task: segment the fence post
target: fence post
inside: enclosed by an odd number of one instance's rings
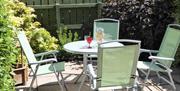
[[[101,18],[101,14],[102,10],[101,12],[102,6],[102,2],[97,2],[97,8],[98,18]]]
[[[59,2],[56,2],[55,9],[56,7],[56,17],[57,29],[60,27],[60,11],[59,4],[60,6]]]

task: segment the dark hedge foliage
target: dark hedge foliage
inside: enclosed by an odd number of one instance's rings
[[[177,22],[178,23],[180,24],[180,0],[175,0],[176,10],[175,14]]]
[[[175,14],[177,23],[179,23],[180,25],[180,0],[175,0],[176,10]],[[178,60],[174,62],[175,67],[176,66],[180,66],[180,44],[178,50],[179,51],[177,51],[175,59]]]
[[[154,49],[158,49],[160,45],[161,41],[166,29],[167,25],[174,22],[175,18],[171,16],[174,11],[175,10],[174,5],[172,0],[106,0],[105,3],[105,4],[102,9],[102,17],[109,18],[119,19],[120,21],[120,38],[133,39],[141,40],[142,42],[142,48]]]

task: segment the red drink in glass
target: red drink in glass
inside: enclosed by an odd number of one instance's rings
[[[90,45],[93,39],[91,39],[93,38],[89,36],[86,38],[86,42],[87,41],[89,45],[88,48],[91,48]]]

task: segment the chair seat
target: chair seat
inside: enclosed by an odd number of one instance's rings
[[[39,66],[37,73],[37,75],[40,75],[52,73],[54,72],[53,66],[53,64],[56,70],[56,72],[59,72],[64,71],[64,62],[56,62],[58,63],[48,64]],[[35,72],[36,66],[37,65],[33,65],[31,66],[33,71]]]
[[[152,64],[150,68],[150,66],[151,62],[138,61],[137,68],[139,69],[148,70],[149,69],[155,71],[166,72],[165,69],[155,64]]]

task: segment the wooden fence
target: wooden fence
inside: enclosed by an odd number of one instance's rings
[[[83,23],[92,23],[95,18],[96,20],[99,16],[100,18],[101,11],[100,9],[102,4],[100,3],[104,1],[102,0],[20,0],[23,2],[27,5],[34,8],[36,10],[35,14],[36,13],[38,21],[41,22],[42,26],[49,30],[50,32],[56,31],[57,28],[60,27],[60,24],[63,24],[67,26],[69,28],[67,29],[72,29],[79,30],[81,27]]]

